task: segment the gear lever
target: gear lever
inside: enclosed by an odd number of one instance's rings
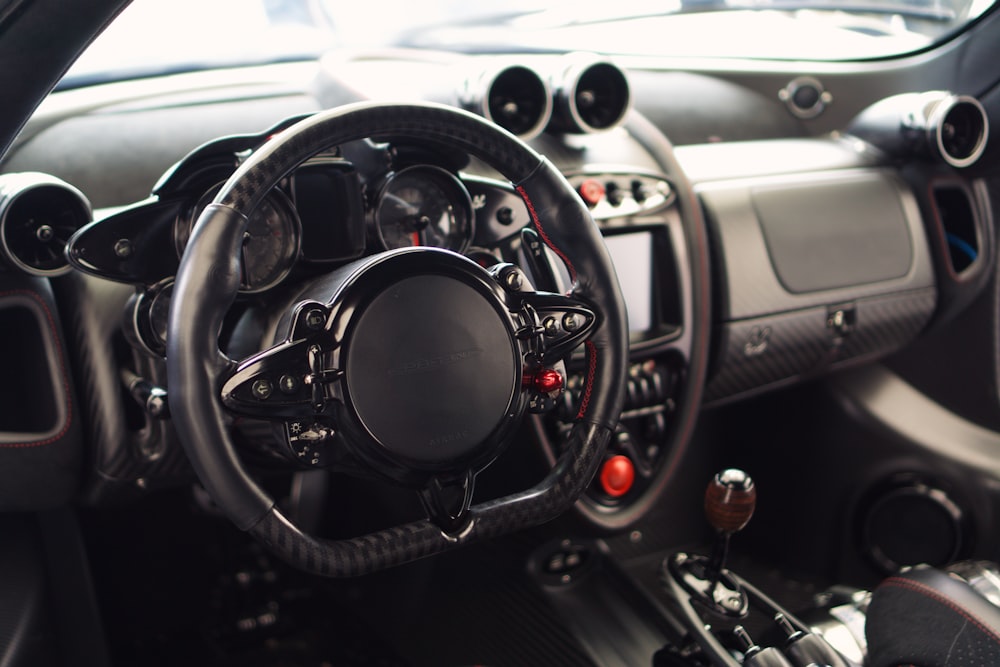
[[[757,494],[754,482],[746,472],[738,469],[731,468],[722,471],[715,476],[706,488],[704,502],[706,517],[717,533],[717,539],[713,550],[705,569],[705,577],[714,584],[718,582],[725,565],[731,536],[745,527],[754,513]]]
[[[690,596],[692,601],[708,612],[727,617],[743,618],[747,611],[747,596],[738,580],[732,576],[725,567],[731,536],[746,526],[754,511],[756,500],[756,489],[752,479],[744,471],[736,469],[726,469],[714,476],[705,493],[705,511],[709,522],[717,531],[717,539],[710,557],[679,553],[669,560],[669,569],[674,579]]]
[[[727,667],[811,667],[815,665],[846,667],[844,659],[820,638],[810,633],[808,627],[752,585],[727,568],[726,563],[731,537],[745,527],[754,513],[757,495],[754,482],[746,472],[738,469],[726,469],[715,475],[706,489],[704,500],[707,519],[718,535],[710,556],[679,552],[667,557],[663,563],[664,581],[692,637],[712,664]],[[787,638],[781,647],[763,647],[756,645],[743,626],[744,619],[751,618],[751,610],[774,623]],[[737,662],[732,655],[733,647],[744,655],[742,662]]]

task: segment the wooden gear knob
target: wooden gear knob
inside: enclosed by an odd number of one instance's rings
[[[744,528],[754,513],[756,501],[756,490],[754,482],[746,472],[738,469],[726,469],[715,475],[705,491],[705,510],[708,521],[719,533],[732,534]]]

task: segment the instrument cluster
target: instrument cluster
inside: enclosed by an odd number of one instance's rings
[[[527,211],[509,183],[464,174],[452,158],[435,156],[434,151],[364,141],[341,147],[307,161],[266,194],[250,216],[240,255],[241,299],[267,299],[270,292],[302,282],[367,254],[413,246],[439,247],[465,254],[485,265],[499,261],[507,245],[529,221]],[[67,255],[74,266],[84,272],[138,287],[128,307],[130,339],[157,357],[164,355],[167,322],[174,275],[201,214],[212,203],[239,162],[241,145],[229,138],[196,150],[165,175],[149,199],[106,216],[80,229],[69,241]]]

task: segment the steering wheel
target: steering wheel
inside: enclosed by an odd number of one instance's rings
[[[622,408],[628,353],[626,313],[615,270],[598,229],[581,199],[553,165],[512,135],[477,116],[447,106],[358,103],[314,115],[279,133],[245,160],[198,219],[180,263],[169,315],[167,361],[171,414],[188,457],[207,492],[232,521],[297,568],[325,576],[358,576],[544,522],[569,509],[587,486],[600,463]],[[309,284],[278,326],[285,338],[245,360],[231,360],[218,346],[225,315],[236,297],[240,280],[240,251],[250,214],[265,195],[297,166],[318,152],[366,137],[376,141],[413,140],[457,148],[483,161],[508,179],[523,199],[539,237],[566,265],[573,286],[567,294],[537,292],[517,266],[504,263],[488,269],[450,251],[422,247],[386,252],[355,261]],[[357,462],[419,491],[428,518],[349,539],[329,540],[306,533],[283,515],[267,492],[253,480],[238,455],[228,424],[237,415],[282,424],[297,456],[316,466]],[[561,360],[582,344],[586,347],[586,380],[572,433],[546,477],[533,487],[502,498],[472,505],[472,488],[476,474],[501,455],[527,410],[559,390]]]

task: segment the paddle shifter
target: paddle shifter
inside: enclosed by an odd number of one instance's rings
[[[679,607],[690,637],[713,664],[729,667],[806,667],[810,665],[828,665],[832,667],[846,667],[847,662],[820,637],[812,634],[806,626],[760,591],[728,569],[726,563],[731,537],[746,526],[755,511],[757,495],[755,484],[745,471],[728,468],[715,475],[706,489],[704,503],[708,521],[716,531],[716,540],[710,556],[677,552],[663,562],[664,583]],[[747,628],[752,626],[783,639],[774,646],[760,646],[751,637]],[[742,656],[738,663],[733,655]]]

